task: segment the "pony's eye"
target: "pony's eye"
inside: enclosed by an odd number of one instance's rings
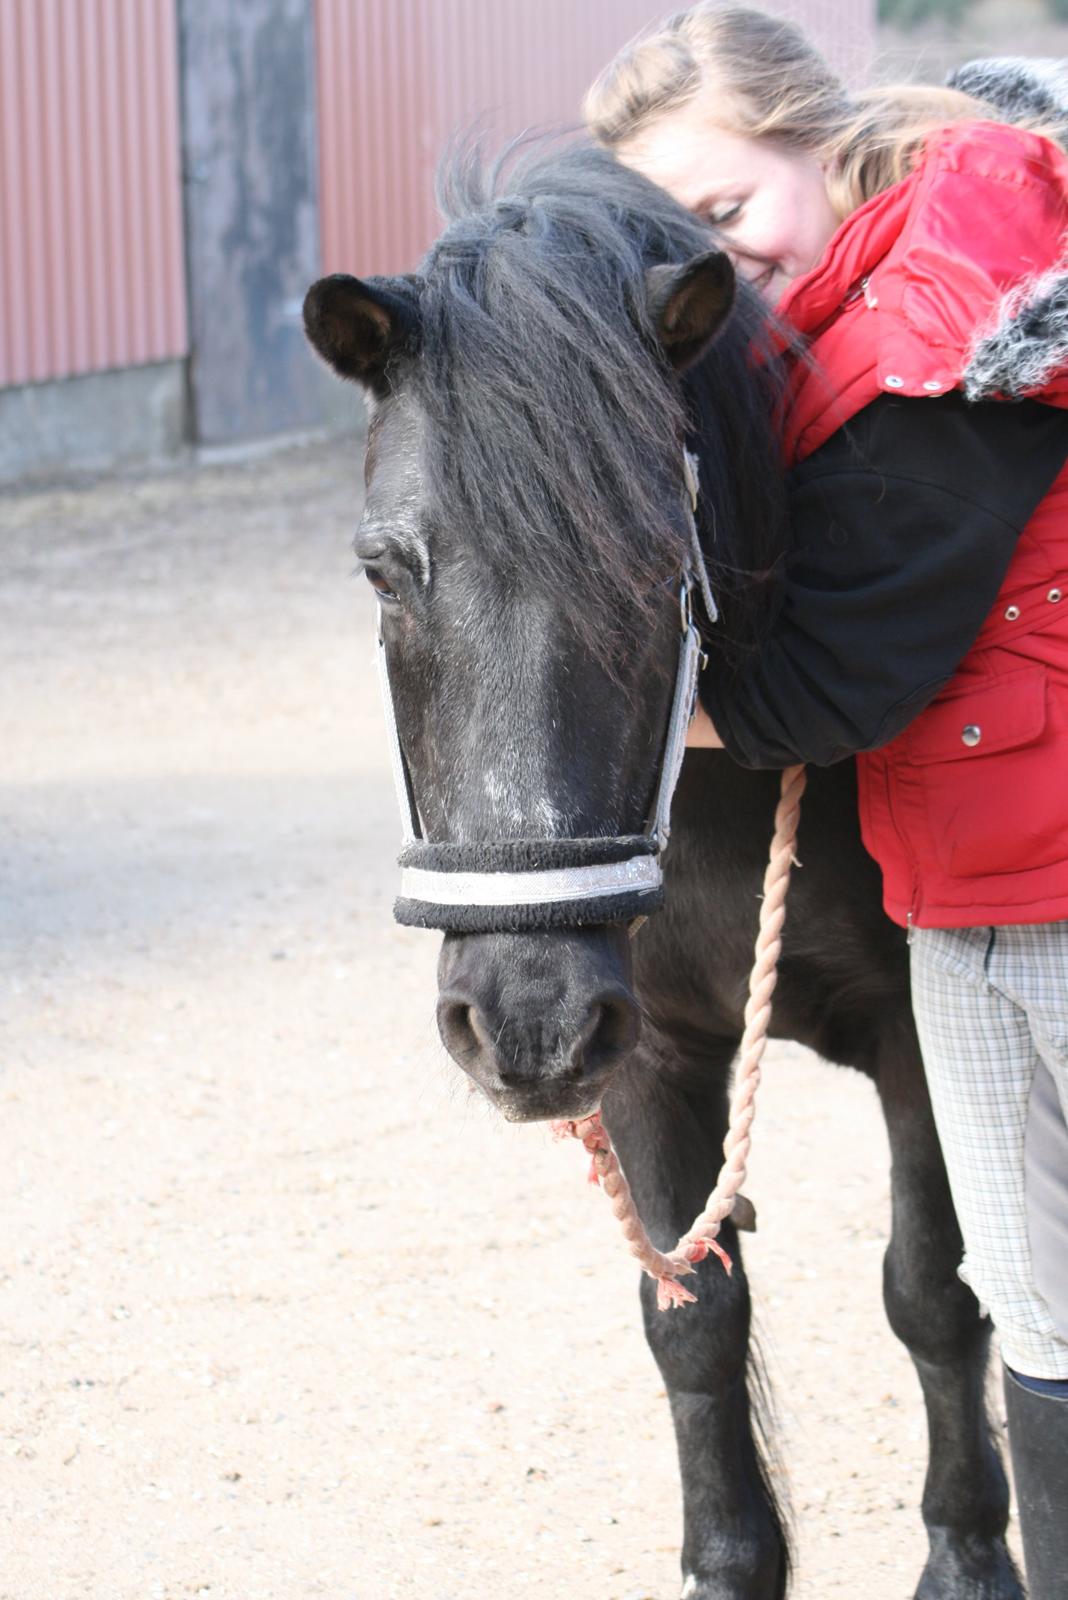
[[[367,568],[365,574],[370,584],[379,598],[386,602],[395,602],[398,598],[396,591],[392,589],[385,577],[377,569]]]

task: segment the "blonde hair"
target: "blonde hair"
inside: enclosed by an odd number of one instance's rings
[[[755,9],[703,0],[631,42],[611,61],[586,94],[583,114],[596,141],[619,150],[666,114],[707,93],[715,121],[727,131],[752,139],[764,139],[816,156],[825,167],[831,203],[840,219],[905,175],[928,133],[955,122],[998,117],[991,105],[959,91],[935,86],[903,85],[869,89],[854,96],[796,25]]]

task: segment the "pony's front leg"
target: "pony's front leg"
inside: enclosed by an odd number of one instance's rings
[[[929,1460],[922,1506],[931,1552],[916,1592],[916,1600],[1022,1600],[1024,1592],[1004,1542],[1009,1507],[1007,1483],[991,1434],[984,1393],[990,1329],[973,1295],[957,1276],[962,1246],[916,1044],[912,1037],[878,1064],[876,1079],[885,1114],[892,1158],[892,1233],[884,1264],[884,1297],[890,1325],[909,1351],[922,1385],[928,1420]]]
[[[699,1295],[697,1301],[666,1312],[657,1309],[655,1283],[643,1275],[641,1289],[646,1335],[667,1389],[675,1429],[683,1490],[684,1528],[682,1559],[684,1600],[782,1600],[789,1568],[784,1527],[754,1436],[749,1383],[750,1300],[735,1229],[727,1224],[721,1238],[735,1265],[730,1276],[711,1255],[685,1283]],[[604,1116],[648,1232],[659,1249],[671,1248],[702,1208],[719,1170],[726,1119],[726,1077],[737,1041],[723,1039],[685,1074],[678,1060],[657,1059],[655,1050],[644,1045],[620,1072],[605,1099]]]

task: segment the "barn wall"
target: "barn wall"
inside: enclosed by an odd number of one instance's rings
[[[0,388],[178,358],[187,350],[177,96],[175,0],[0,0]]]
[[[341,392],[308,349],[300,310],[304,293],[318,273],[319,249],[316,90],[312,10],[309,0],[257,0],[221,6],[218,0],[177,0],[182,59],[183,150],[187,175],[187,256],[191,331],[190,396],[195,436],[200,444],[224,448],[245,439],[325,425]]]
[[[575,124],[583,91],[613,51],[672,6],[645,0],[316,0],[319,125],[320,224],[324,270],[365,274],[409,269],[440,228],[432,195],[435,162],[450,136],[480,121],[493,142],[525,127]],[[801,20],[846,75],[860,78],[867,65],[874,41],[875,0],[784,0],[766,7]]]

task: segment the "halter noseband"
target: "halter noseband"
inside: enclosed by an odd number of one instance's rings
[[[689,539],[680,582],[680,640],[675,685],[654,805],[644,831],[638,835],[576,839],[557,838],[463,843],[432,843],[424,838],[411,775],[399,738],[379,612],[377,654],[395,786],[402,820],[401,890],[393,911],[402,924],[462,933],[511,932],[631,921],[645,916],[663,904],[663,879],[660,859],[670,838],[670,808],[683,760],[686,731],[696,708],[697,678],[704,659],[701,634],[694,618],[693,591],[697,588],[710,625],[719,618],[698,537],[695,518],[698,490],[696,458],[684,449],[683,470]]]

